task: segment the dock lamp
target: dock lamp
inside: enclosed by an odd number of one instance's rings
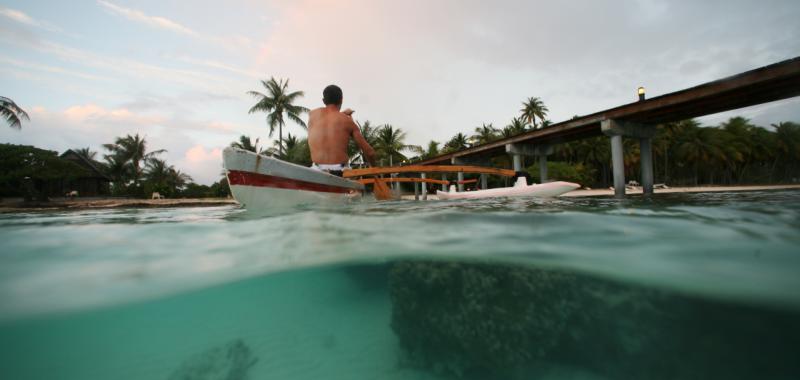
[[[638,87],[638,90],[637,90],[639,101],[644,101],[645,99],[645,88],[643,87]]]

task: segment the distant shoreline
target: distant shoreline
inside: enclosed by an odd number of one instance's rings
[[[0,202],[0,213],[33,212],[127,208],[171,208],[194,207],[213,207],[239,205],[234,199],[224,198],[197,198],[152,200],[148,199],[124,199],[104,198],[84,199],[79,198],[75,199],[61,199],[48,202],[32,202],[27,204],[20,201],[8,201]],[[800,184],[795,185],[764,185],[742,186],[716,186],[676,187],[665,189],[656,189],[655,194],[684,193],[726,192],[800,189]],[[610,189],[593,189],[591,190],[576,190],[563,195],[564,197],[614,196],[614,191]],[[631,195],[643,194],[641,188],[627,189],[626,194]],[[414,195],[403,195],[403,200],[414,200]],[[436,194],[428,194],[428,200],[437,200]]]
[[[800,189],[800,184],[794,185],[763,185],[741,186],[707,186],[685,187],[672,187],[665,189],[655,189],[654,194],[683,193],[727,192],[751,191]],[[567,193],[561,196],[568,197],[606,196],[614,196],[614,189],[593,189],[591,190],[577,190]],[[632,188],[627,188],[626,194],[631,195],[642,194],[642,187]]]
[[[684,193],[728,192],[754,191],[795,189],[800,190],[800,183],[793,185],[763,185],[741,186],[708,186],[686,187],[673,187],[666,189],[654,189],[655,194]],[[590,190],[574,190],[559,197],[580,197],[603,196],[614,196],[614,189],[592,189]],[[627,195],[642,195],[642,188],[629,189],[625,190]],[[428,193],[428,200],[438,200],[434,190],[433,194]],[[404,195],[401,199],[408,200],[414,200],[414,195]]]
[[[152,199],[127,199],[101,198],[85,199],[78,198],[74,199],[64,199],[54,200],[47,202],[37,202],[25,203],[18,201],[8,201],[0,202],[0,213],[28,212],[51,211],[80,210],[126,208],[166,208],[189,207],[209,207],[235,205],[239,204],[234,199],[222,198],[204,198]]]

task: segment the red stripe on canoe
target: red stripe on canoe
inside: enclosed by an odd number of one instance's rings
[[[232,170],[228,172],[228,178],[230,185],[238,185],[262,187],[268,187],[286,189],[333,193],[342,193],[346,194],[357,190],[349,188],[311,182],[250,172]]]

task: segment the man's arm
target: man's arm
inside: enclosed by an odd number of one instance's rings
[[[366,140],[361,133],[359,128],[351,118],[352,136],[354,140],[363,153],[364,157],[371,166],[376,166],[375,161],[375,151],[369,144]]]

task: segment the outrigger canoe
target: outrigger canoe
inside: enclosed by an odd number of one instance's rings
[[[462,192],[456,192],[452,185],[449,192],[437,191],[436,195],[440,200],[457,199],[473,199],[499,197],[521,197],[525,196],[546,197],[555,197],[576,189],[581,186],[574,183],[560,181],[528,185],[525,177],[518,177],[516,182],[513,187],[499,188]]]
[[[251,212],[264,213],[278,213],[290,210],[302,205],[329,205],[344,204],[361,197],[364,191],[364,184],[339,177],[314,169],[286,162],[275,158],[236,148],[229,147],[223,150],[223,162],[232,195],[244,208]]]

